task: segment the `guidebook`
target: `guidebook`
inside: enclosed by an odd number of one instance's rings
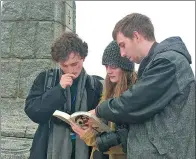
[[[62,111],[57,110],[53,113],[53,117],[54,116],[60,119],[69,124],[70,124],[71,121],[75,123],[83,129],[87,129],[89,126],[89,122],[91,126],[95,131],[102,133],[100,132],[109,132],[110,130],[109,126],[105,124],[102,120],[94,115],[90,114],[92,113],[82,111],[76,112],[70,115],[69,114]]]

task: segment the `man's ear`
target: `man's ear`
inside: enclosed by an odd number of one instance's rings
[[[81,59],[83,60],[83,63],[85,61],[85,57]]]
[[[142,36],[136,31],[134,31],[133,34],[134,39],[138,42],[140,42],[142,40]]]

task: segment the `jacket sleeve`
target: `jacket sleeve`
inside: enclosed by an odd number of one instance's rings
[[[163,58],[159,58],[153,62],[149,68],[143,73],[141,78],[137,82],[137,83],[126,91],[118,98],[112,98],[103,102],[97,107],[95,111],[97,116],[104,119],[115,122],[136,123],[141,123],[150,118],[157,113],[163,110],[166,105],[171,101],[171,99],[175,97],[179,91],[175,75],[176,70],[175,65],[168,60]]]
[[[39,74],[33,83],[25,102],[25,112],[31,120],[35,122],[40,124],[43,123],[47,123],[55,110],[56,110],[63,106],[65,102],[65,98],[63,94],[63,88],[60,87],[60,85],[58,85],[45,92],[44,91],[44,85],[46,72],[43,72]]]
[[[81,139],[89,146],[95,146],[96,144],[96,134],[94,130],[92,128],[91,130],[86,132],[82,137],[81,135]]]
[[[110,151],[105,152],[105,154],[112,154],[116,155],[119,154],[120,155],[125,154],[122,149],[122,146],[121,145],[117,145],[117,146],[112,147],[108,150]]]
[[[92,131],[89,132],[88,132],[83,136],[81,136],[81,138],[88,146],[92,146],[96,149],[98,150],[96,146],[96,133]],[[122,150],[122,146],[121,145],[117,145],[117,146],[112,147],[108,150],[110,151],[105,152],[105,154],[124,154]]]
[[[89,137],[87,138],[80,138],[89,146],[95,146],[95,142],[96,138],[94,137]]]

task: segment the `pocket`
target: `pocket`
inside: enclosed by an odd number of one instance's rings
[[[178,143],[176,138],[176,134],[171,133],[167,132],[168,133],[163,133],[160,135],[154,134],[153,138],[152,135],[149,139],[151,143],[156,149],[160,155],[164,155],[164,154],[168,156],[168,155],[171,156],[175,155],[175,154],[178,148],[179,149],[180,149],[180,145],[176,144]]]
[[[163,155],[167,153],[168,151],[169,150],[165,148],[165,145],[164,147],[162,141],[158,140],[160,139],[155,139],[154,137],[150,137],[149,139],[151,143],[158,152],[159,154]]]

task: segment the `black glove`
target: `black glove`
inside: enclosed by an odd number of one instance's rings
[[[123,152],[126,153],[127,151],[127,143],[128,129],[123,127],[122,129],[122,127],[118,128],[117,126],[117,130],[112,132],[105,132],[100,134],[96,137],[96,141],[97,149],[98,147],[99,151],[104,152],[108,151],[111,147],[116,146],[122,144]]]
[[[106,132],[102,133],[96,137],[96,145],[99,150],[99,151],[104,152],[108,151],[110,147],[111,148],[112,147],[120,144],[120,139],[116,132]]]

